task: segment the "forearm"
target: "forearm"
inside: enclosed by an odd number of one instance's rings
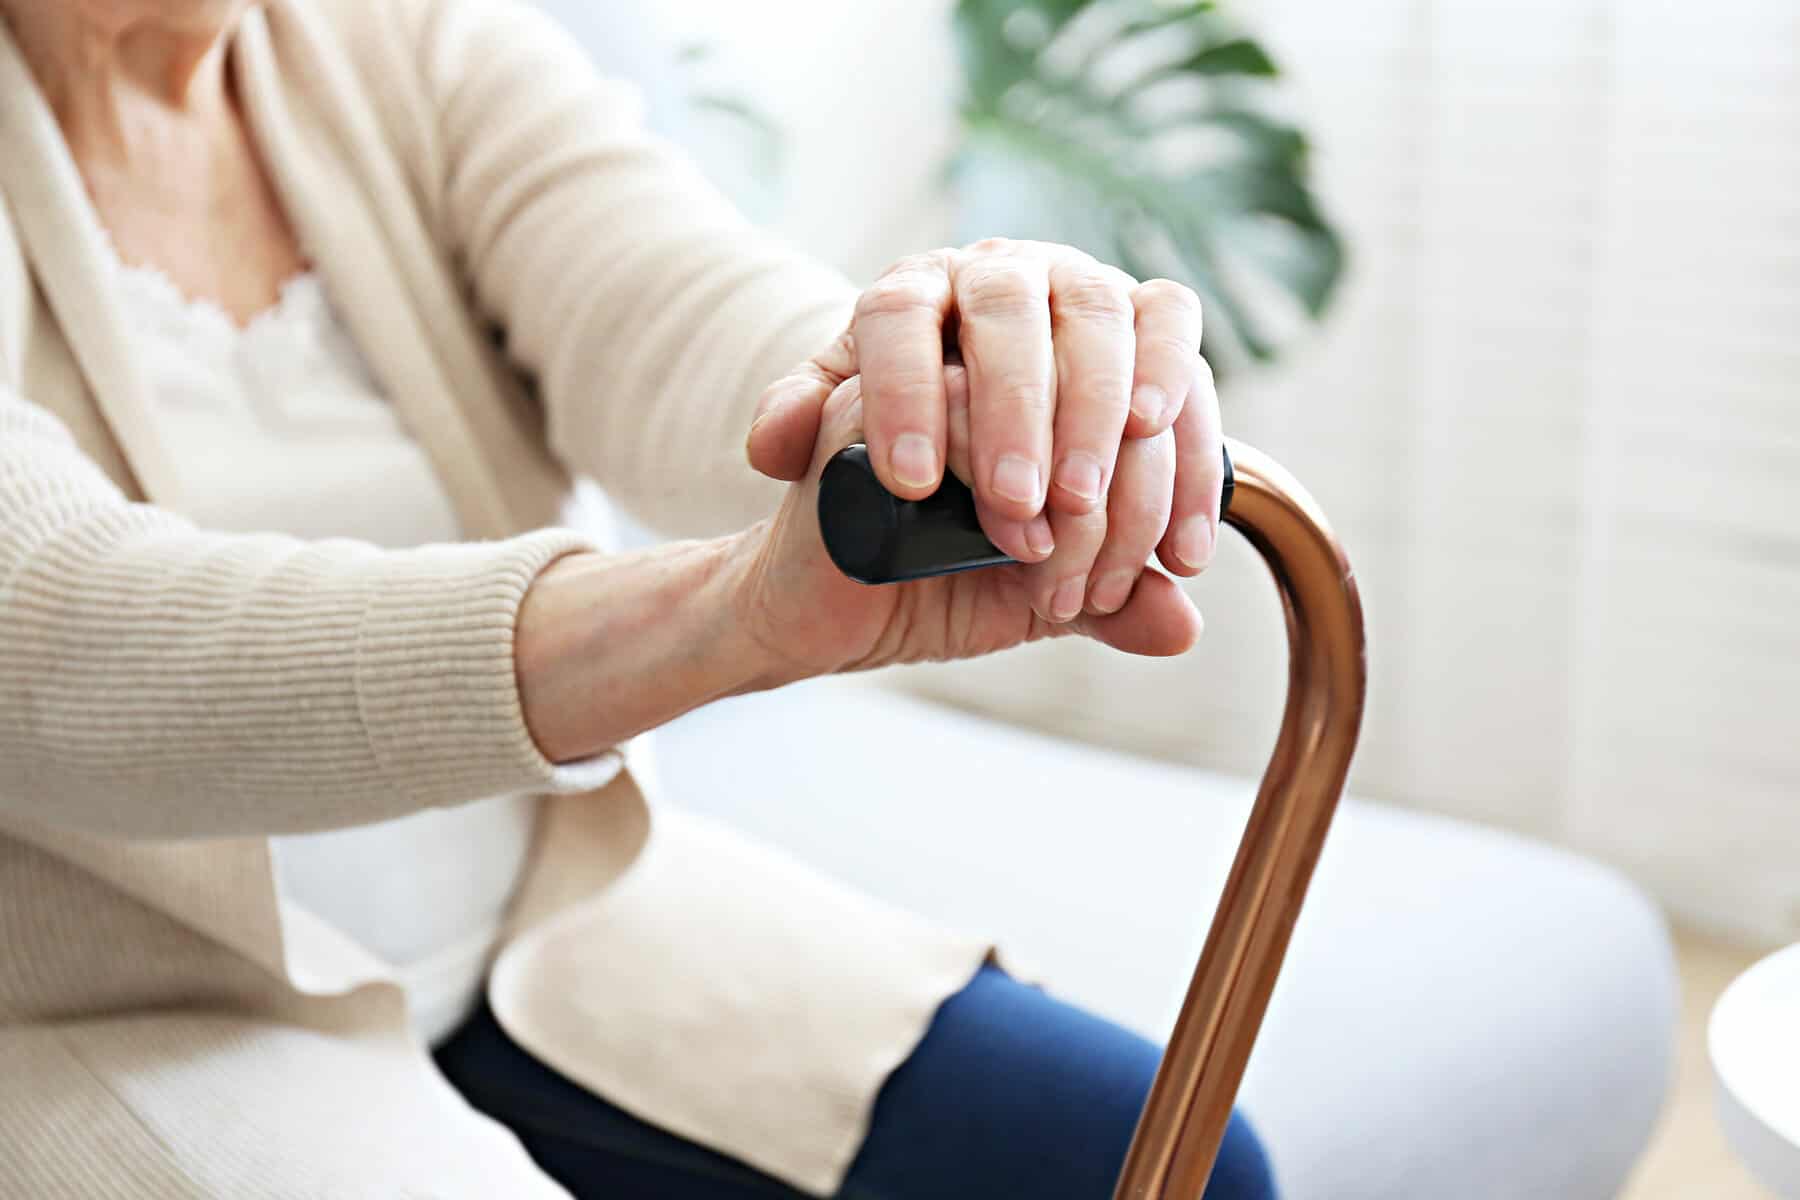
[[[158,838],[299,832],[369,822],[494,794],[563,786],[520,720],[512,655],[523,596],[546,564],[589,543],[568,532],[547,531],[504,542],[385,551],[361,543],[213,533],[149,506],[128,503],[52,417],[0,388],[0,817],[14,816],[116,836]]]
[[[595,478],[613,499],[645,523],[674,536],[710,537],[741,528],[775,508],[781,489],[746,466],[743,443],[758,395],[765,386],[844,331],[857,293],[843,278],[753,229],[681,154],[644,131],[631,90],[598,78],[578,47],[541,12],[440,0],[413,40],[426,64],[455,64],[425,71],[442,176],[434,183],[443,222],[483,315],[505,330],[507,353],[537,382],[550,449],[577,474]]]
[[[538,577],[521,606],[515,646],[520,695],[527,725],[544,756],[562,764],[586,758],[714,700],[793,681],[759,646],[740,614],[742,574],[753,531],[718,539],[672,543],[624,556],[571,555],[554,564]]]

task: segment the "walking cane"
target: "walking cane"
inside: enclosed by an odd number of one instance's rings
[[[1252,448],[1232,441],[1227,446],[1224,520],[1248,539],[1271,570],[1284,607],[1289,645],[1289,684],[1280,732],[1194,974],[1130,1148],[1113,1200],[1199,1200],[1213,1167],[1250,1054],[1344,782],[1360,728],[1366,681],[1363,620],[1356,582],[1342,548],[1312,497],[1279,464]],[[949,475],[933,497],[903,502],[882,489],[860,443],[834,456],[821,478],[819,517],[827,551],[842,572],[867,584],[896,582],[1010,562],[982,535],[969,489]]]

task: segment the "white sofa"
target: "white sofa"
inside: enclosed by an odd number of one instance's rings
[[[1289,1200],[1602,1200],[1615,1196],[1650,1135],[1669,1073],[1678,992],[1669,939],[1646,896],[1610,869],[1500,832],[1351,799],[1342,808],[1247,1077],[1242,1101],[1268,1143]],[[657,769],[670,800],[713,815],[865,889],[933,917],[993,934],[1009,955],[1056,991],[1160,1039],[1173,1017],[1253,797],[1255,781],[1098,750],[983,720],[858,679],[824,681],[713,705],[657,734]]]

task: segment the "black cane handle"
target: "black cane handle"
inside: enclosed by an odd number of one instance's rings
[[[864,443],[847,446],[828,462],[821,477],[818,506],[821,533],[830,558],[846,576],[866,584],[896,583],[1014,562],[990,542],[980,527],[971,488],[948,472],[936,492],[921,501],[904,501],[890,494],[878,480]],[[1221,520],[1230,506],[1234,480],[1230,453],[1225,451]]]

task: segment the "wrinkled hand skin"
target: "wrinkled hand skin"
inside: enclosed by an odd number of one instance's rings
[[[982,655],[1047,636],[1079,633],[1135,655],[1173,655],[1191,648],[1201,631],[1200,614],[1172,579],[1148,566],[1152,557],[1175,576],[1195,576],[1211,562],[1219,517],[1222,437],[1213,376],[1199,352],[1202,309],[1193,291],[1163,279],[1141,283],[1070,248],[1039,243],[994,240],[902,259],[863,294],[850,327],[835,343],[766,389],[746,441],[752,466],[792,485],[778,515],[745,534],[737,616],[768,656],[800,675]],[[840,575],[824,553],[816,521],[817,479],[832,454],[854,441],[867,441],[875,471],[888,490],[907,500],[931,495],[948,469],[972,487],[984,532],[1020,564],[879,588],[857,584]]]

